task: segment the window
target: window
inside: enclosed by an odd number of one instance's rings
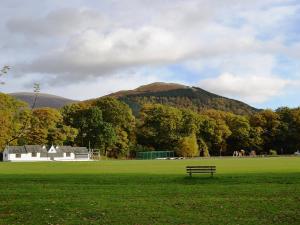
[[[31,155],[33,157],[37,157],[37,153],[36,152],[32,152]]]
[[[70,157],[71,155],[70,151],[69,153],[68,151],[66,154],[66,157]]]
[[[19,153],[18,153],[14,156],[17,158],[21,158],[21,154]]]

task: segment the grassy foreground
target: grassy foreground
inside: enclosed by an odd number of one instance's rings
[[[0,163],[0,187],[2,191],[0,195],[0,224],[118,224],[122,225],[181,224],[300,224],[300,158],[292,157],[281,158],[220,159],[211,159],[172,161],[111,161],[89,162],[55,162],[33,163]],[[185,165],[217,165],[217,175],[211,179],[208,175],[200,175],[190,178],[185,175]]]

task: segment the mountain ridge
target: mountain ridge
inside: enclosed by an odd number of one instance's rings
[[[38,108],[47,107],[56,108],[60,108],[64,106],[65,105],[78,102],[77,100],[74,100],[59,96],[51,94],[43,93],[39,93],[37,99],[35,107]],[[17,92],[13,93],[9,93],[8,95],[15,97],[17,99],[28,103],[29,107],[30,106],[33,104],[35,96],[35,93],[29,92]]]
[[[174,107],[188,109],[199,112],[208,109],[213,109],[232,112],[236,114],[245,115],[250,115],[260,110],[253,107],[241,101],[236,100],[218,95],[207,91],[199,87],[185,85],[174,83],[155,82],[138,87],[132,90],[123,90],[108,94],[108,95],[82,101],[83,102],[91,102],[103,97],[114,97],[129,105],[133,111],[135,115],[138,115],[142,105],[148,103],[169,105]],[[81,101],[78,101],[50,94],[39,93],[36,107],[47,107],[60,108],[68,104],[79,102]],[[34,99],[34,93],[26,92],[20,92],[16,93],[10,93],[10,95],[15,97],[20,100],[24,101],[31,105]]]

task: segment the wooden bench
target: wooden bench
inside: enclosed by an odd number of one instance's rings
[[[186,166],[186,170],[190,177],[191,176],[193,175],[191,174],[211,174],[212,177],[215,172],[216,174],[216,166]]]

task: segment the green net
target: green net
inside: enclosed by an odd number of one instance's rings
[[[174,157],[174,151],[150,151],[148,152],[138,152],[136,156],[137,159],[152,159],[163,158],[167,158]]]

